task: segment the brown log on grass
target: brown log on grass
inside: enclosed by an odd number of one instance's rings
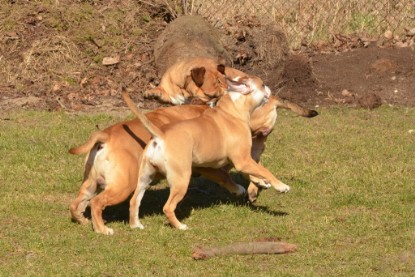
[[[236,243],[220,247],[202,248],[198,247],[193,250],[192,257],[197,260],[210,258],[216,256],[233,255],[237,254],[240,255],[263,254],[281,254],[288,253],[296,251],[297,246],[293,244],[283,242],[267,241],[262,241],[258,242],[244,242]]]

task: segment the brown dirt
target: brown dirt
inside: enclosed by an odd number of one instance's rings
[[[144,107],[152,110],[160,105],[156,100],[144,100],[140,94],[152,85],[156,85],[159,79],[155,65],[153,51],[157,38],[166,27],[171,17],[164,6],[132,7],[136,2],[125,1],[121,6],[111,6],[110,1],[96,2],[92,10],[109,16],[93,17],[97,20],[109,20],[113,14],[120,16],[120,12],[127,11],[126,18],[138,26],[120,25],[115,34],[124,46],[117,46],[119,42],[108,40],[110,34],[108,29],[96,30],[97,36],[77,41],[72,37],[80,27],[72,28],[71,17],[61,17],[62,12],[73,10],[77,2],[61,5],[58,11],[36,2],[9,7],[12,13],[31,5],[30,11],[19,14],[16,30],[0,33],[0,112],[12,109],[62,110],[73,112],[85,111],[110,112],[125,107],[119,92],[120,85],[124,84],[133,90],[132,97]],[[236,67],[246,72],[260,76],[273,91],[282,97],[307,106],[347,105],[353,107],[374,108],[382,104],[415,106],[415,50],[410,47],[402,48],[377,42],[367,43],[358,38],[340,38],[348,43],[338,43],[338,39],[331,44],[312,48],[304,48],[287,56],[286,42],[276,26],[271,26],[253,18],[242,18],[235,17],[219,30],[223,37],[223,42]],[[112,65],[102,65],[99,56],[120,59]],[[58,32],[55,25],[55,20],[63,20],[63,29]],[[129,33],[139,28],[141,35]],[[278,67],[278,59],[284,63],[286,67]],[[91,24],[92,21],[82,22],[76,24]],[[139,21],[133,19],[138,17],[146,19]],[[136,11],[147,14],[141,17]]]
[[[373,47],[355,49],[345,52],[329,53],[293,54],[288,58],[282,80],[269,78],[267,82],[281,97],[310,106],[318,105],[322,106],[333,105],[347,105],[352,107],[375,108],[383,104],[406,106],[415,106],[415,51],[410,48],[381,48]]]
[[[316,54],[310,57],[304,54],[293,54],[288,57],[282,78],[273,78],[272,73],[263,75],[259,72],[247,69],[245,71],[262,77],[275,93],[286,99],[311,107],[316,106],[343,105],[366,108],[375,108],[381,103],[402,106],[415,106],[415,51],[409,48],[390,48],[386,49],[376,48],[362,49],[364,48],[345,53],[329,54]],[[52,96],[48,93],[40,94],[36,91],[22,95],[16,91],[7,88],[1,92],[0,105],[0,110],[17,109],[21,108],[30,109],[83,111],[108,111],[115,110],[124,105],[117,92],[92,95],[79,96],[79,92],[65,92],[65,90],[55,91]],[[103,76],[96,76],[92,80],[97,86],[101,85],[105,88],[108,81],[104,73]],[[152,109],[161,105],[157,102],[152,100],[145,100],[136,94],[136,101],[147,101],[145,107]]]

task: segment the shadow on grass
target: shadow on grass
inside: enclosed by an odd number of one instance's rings
[[[184,199],[178,205],[175,211],[179,221],[189,217],[192,210],[202,209],[225,204],[244,207],[249,207],[252,211],[269,214],[275,216],[285,216],[289,213],[282,211],[277,211],[273,210],[268,207],[249,203],[246,197],[237,197],[229,193],[227,190],[212,182],[203,178],[193,178]],[[146,191],[140,206],[139,217],[144,218],[150,216],[159,215],[163,215],[163,207],[168,198],[170,190],[169,187],[157,188],[160,186],[154,186]],[[128,224],[129,214],[129,203],[130,197],[125,201],[117,205],[108,207],[104,211],[103,216],[106,223],[115,222],[123,222]],[[233,174],[233,177],[236,182],[247,188],[248,182],[238,174]],[[91,217],[89,208],[86,209],[85,216],[90,219]]]

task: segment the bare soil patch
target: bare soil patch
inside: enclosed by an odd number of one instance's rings
[[[350,104],[354,106],[359,106],[366,107],[366,102],[372,98],[377,102],[375,95],[384,103],[395,105],[411,106],[415,106],[415,51],[411,48],[379,48],[374,46],[367,48],[362,48],[352,51],[339,54],[323,55],[316,55],[311,57],[314,75],[320,87],[317,92],[323,94],[326,103]]]

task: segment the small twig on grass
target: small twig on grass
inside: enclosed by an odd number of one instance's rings
[[[193,250],[192,257],[196,260],[205,259],[216,256],[220,256],[237,254],[241,255],[262,254],[281,254],[293,252],[297,250],[297,246],[296,245],[283,242],[269,241],[263,241],[259,242],[244,242],[236,243],[221,247],[202,248],[198,247]]]

